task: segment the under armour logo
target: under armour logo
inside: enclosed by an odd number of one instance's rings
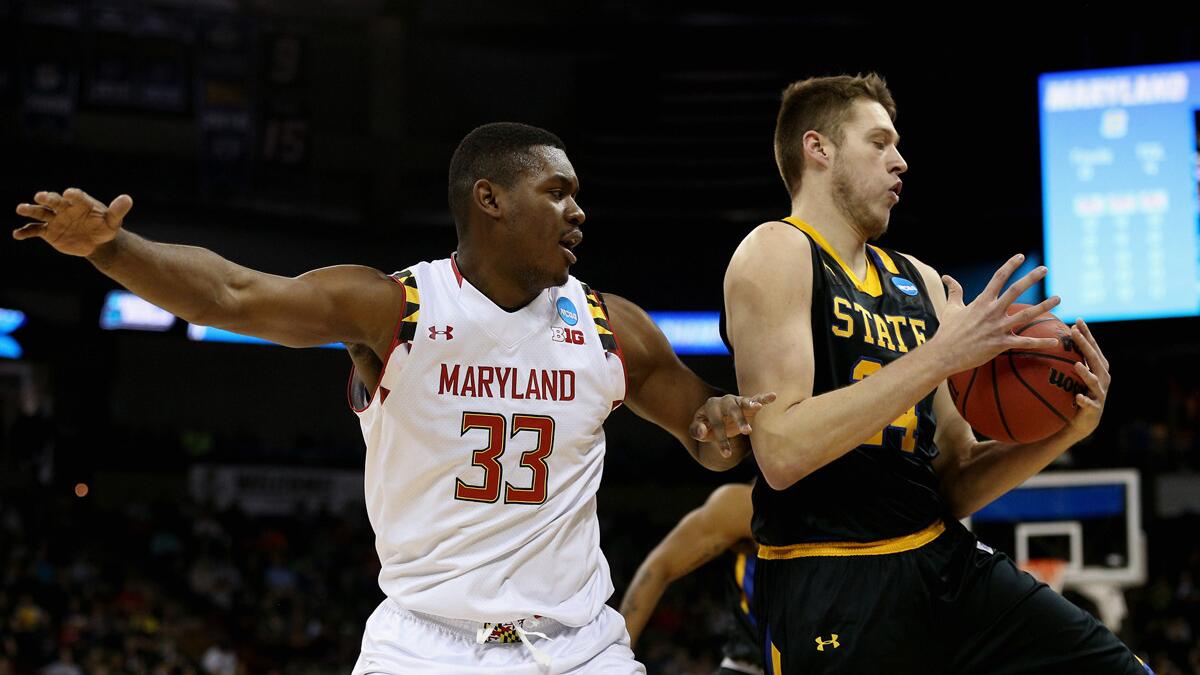
[[[836,649],[841,646],[838,640],[838,634],[831,634],[831,639],[828,640],[824,640],[818,636],[815,640],[817,647],[817,651],[825,651],[825,646],[831,646]]]
[[[453,340],[453,326],[447,325],[445,330],[437,330],[436,326],[429,326],[429,338],[432,340],[436,340],[438,335],[444,335],[446,340]]]

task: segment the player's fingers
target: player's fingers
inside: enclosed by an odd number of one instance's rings
[[[701,441],[705,441],[709,433],[710,429],[706,419],[701,414],[697,414],[689,428],[689,433],[694,440]]]
[[[989,299],[998,298],[1004,285],[1010,277],[1020,266],[1024,261],[1024,254],[1016,254],[1003,264],[995,273],[979,297],[985,297]]]
[[[751,433],[752,429],[742,409],[740,397],[731,397],[728,401],[723,403],[722,408],[725,432],[727,436]]]
[[[117,221],[123,220],[133,206],[133,200],[128,194],[121,194],[112,201],[108,207],[108,212],[107,217],[110,222],[114,220]]]
[[[94,201],[87,193],[77,188],[72,187],[64,191],[62,195],[63,199],[73,205],[82,205],[91,206]]]
[[[58,194],[54,192],[41,191],[35,194],[34,199],[36,203],[55,211],[65,206],[63,198]]]
[[[35,237],[39,237],[44,235],[49,227],[44,223],[29,223],[13,231],[12,235],[14,239],[23,240]]]
[[[48,208],[40,205],[23,203],[16,206],[16,213],[23,216],[43,221],[48,221],[54,218],[54,212]]]
[[[954,278],[949,275],[943,275],[942,280],[947,288],[947,299],[948,303],[962,305],[963,304],[963,290],[960,284]]]
[[[1088,407],[1098,411],[1102,410],[1102,407],[1099,402],[1083,394],[1076,394],[1075,399],[1076,404],[1080,407]]]
[[[1035,320],[1043,314],[1048,312],[1060,303],[1061,300],[1059,296],[1052,296],[1039,303],[1023,309],[1011,315],[1006,323],[1009,328],[1014,328],[1022,326]]]
[[[1098,342],[1090,330],[1090,328],[1082,318],[1076,320],[1076,325],[1081,333],[1085,336],[1092,346],[1098,357],[1098,362],[1106,372],[1109,371],[1109,363],[1099,346]]]
[[[1001,306],[1006,308],[1014,302],[1025,292],[1034,285],[1039,282],[1046,276],[1047,268],[1043,266],[1039,266],[1019,279],[1006,289],[999,299]]]
[[[1084,381],[1092,398],[1096,400],[1101,404],[1105,401],[1107,392],[1106,387],[1100,380],[1095,373],[1088,368],[1085,364],[1079,363],[1075,363],[1075,371]]]
[[[717,435],[718,444],[720,448],[722,457],[728,458],[732,456],[732,447],[729,438],[722,432],[718,432]]]
[[[1018,350],[1040,350],[1053,349],[1059,345],[1059,340],[1056,338],[1043,338],[1024,336],[1011,336],[1006,345],[1007,349]]]
[[[760,394],[744,399],[752,403],[758,403],[760,408],[774,402],[777,398],[777,394],[774,392],[769,392]]]
[[[1083,355],[1086,363],[1090,371],[1095,372],[1104,384],[1105,388],[1112,379],[1107,369],[1107,364],[1096,349],[1095,345],[1084,336],[1077,326],[1073,326],[1071,330],[1074,341]]]

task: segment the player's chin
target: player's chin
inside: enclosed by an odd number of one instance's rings
[[[560,286],[566,283],[569,278],[570,265],[565,261],[555,261],[555,263],[543,266],[538,272],[538,276],[541,280],[543,287],[549,287]]]
[[[887,232],[890,218],[888,212],[885,212],[868,226],[868,240],[875,240],[883,236]]]

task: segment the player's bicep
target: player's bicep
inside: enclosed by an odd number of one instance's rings
[[[354,342],[368,345],[378,352],[386,352],[386,346],[403,306],[404,290],[387,275],[368,267],[343,265],[314,270],[293,278],[271,275],[256,275],[231,289],[232,319],[224,328],[260,337],[290,346],[311,346],[333,342]]]
[[[811,251],[805,236],[786,225],[773,223],[761,226],[745,239],[734,254],[725,277],[725,303],[728,335],[734,350],[738,387],[741,392],[775,391],[778,395],[777,403],[763,409],[758,416],[759,426],[811,396],[814,377],[813,340],[811,323],[812,269]]]
[[[625,402],[635,414],[665,429],[686,445],[693,444],[688,431],[695,412],[716,390],[698,377],[679,360],[666,337],[641,308],[620,296],[605,294],[605,303],[621,342],[629,379]]]

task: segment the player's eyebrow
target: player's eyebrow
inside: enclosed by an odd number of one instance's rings
[[[868,131],[868,135],[879,133],[883,133],[893,144],[898,146],[900,143],[900,137],[898,133],[891,129],[879,125],[872,128]]]

